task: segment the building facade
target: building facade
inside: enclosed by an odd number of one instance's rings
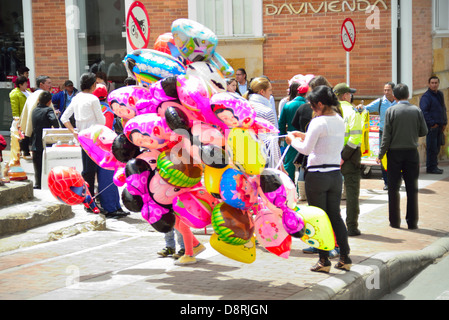
[[[389,81],[406,83],[412,90],[414,103],[419,104],[419,97],[426,91],[428,78],[434,74],[440,76],[442,89],[448,102],[449,74],[449,0],[351,0],[333,1],[301,0],[169,0],[159,1],[141,0],[149,14],[150,22],[149,49],[159,35],[170,31],[172,22],[179,18],[193,19],[207,26],[215,32],[219,38],[217,50],[235,68],[245,68],[249,78],[265,75],[272,81],[275,99],[280,100],[286,93],[289,78],[297,74],[318,74],[326,76],[332,85],[349,80],[351,86],[358,90],[356,98],[366,103],[382,94],[383,84]],[[68,78],[77,85],[81,74],[86,71],[102,71],[107,74],[114,62],[131,50],[126,38],[126,14],[134,0],[32,0],[10,1],[0,0],[0,44],[2,56],[0,75],[0,131],[9,131],[11,116],[8,94],[12,87],[10,79],[19,65],[26,65],[30,70],[30,79],[33,87],[37,75],[49,75],[55,87],[61,86]],[[348,18],[352,19],[356,28],[356,38],[353,50],[348,55],[342,45],[342,22]],[[118,87],[126,75],[111,79]],[[448,157],[446,148],[443,157]]]

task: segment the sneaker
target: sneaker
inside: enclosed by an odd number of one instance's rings
[[[185,255],[181,256],[180,258],[173,263],[176,265],[184,265],[195,264],[197,262],[196,258],[191,256]]]
[[[167,247],[163,249],[162,250],[157,252],[157,254],[163,257],[166,257],[174,254],[175,253],[175,249],[173,248]]]
[[[329,253],[329,258],[332,259],[338,257],[339,257],[340,253],[340,252],[339,248],[336,248],[332,250]]]
[[[206,248],[203,244],[199,243],[198,245],[193,248],[193,255],[194,257],[201,253],[202,252],[206,250]]]
[[[303,249],[303,253],[308,254],[316,254],[318,253],[318,249],[314,247],[308,247],[310,248]]]
[[[174,256],[171,256],[175,259],[178,259],[184,255],[185,253],[185,249],[181,249],[176,253],[172,255]]]

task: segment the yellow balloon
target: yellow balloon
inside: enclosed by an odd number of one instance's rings
[[[223,174],[226,170],[230,168],[230,166],[226,166],[225,168],[216,168],[209,166],[205,165],[204,174],[204,185],[209,194],[210,194],[217,198],[220,198],[220,184],[221,178]]]
[[[251,237],[250,241],[242,245],[235,245],[229,244],[220,239],[216,233],[212,233],[210,240],[210,246],[221,254],[231,259],[244,263],[250,264],[254,262],[256,258],[256,251],[255,236]]]
[[[230,152],[232,161],[237,168],[241,171],[251,175],[257,175],[261,174],[265,167],[266,163],[266,154],[263,141],[259,140],[253,129],[233,128],[230,132],[227,139],[227,150]]]
[[[301,240],[312,247],[322,250],[330,251],[335,248],[335,242],[333,230],[332,226],[328,217],[325,211],[317,207],[311,206],[297,206],[295,209],[296,212],[301,215],[304,221],[305,227],[305,233]]]

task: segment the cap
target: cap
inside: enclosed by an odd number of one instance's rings
[[[93,94],[99,98],[99,100],[105,100],[107,98],[108,94],[107,90],[105,86],[102,86],[98,85],[96,89],[93,92]]]
[[[334,93],[337,95],[341,95],[349,92],[350,93],[355,93],[358,91],[355,89],[351,88],[345,83],[338,83],[334,88]]]
[[[73,86],[73,82],[70,80],[66,80],[64,83],[64,87],[68,87]]]

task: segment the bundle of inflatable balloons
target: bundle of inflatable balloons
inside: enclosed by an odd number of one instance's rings
[[[297,237],[317,248],[331,250],[334,245],[334,238],[327,215],[318,208],[296,206],[295,185],[283,171],[266,167],[267,159],[264,142],[257,137],[262,133],[278,133],[274,126],[257,116],[249,102],[238,95],[226,91],[225,77],[233,74],[233,68],[215,51],[218,41],[216,35],[204,26],[192,20],[180,19],[173,22],[171,32],[159,36],[152,49],[135,50],[123,59],[127,72],[137,80],[138,85],[120,88],[108,94],[108,102],[115,113],[124,121],[124,133],[119,135],[105,126],[97,125],[79,133],[79,142],[88,155],[102,168],[115,171],[114,184],[123,188],[122,201],[128,210],[139,213],[159,232],[168,232],[175,226],[175,215],[191,228],[203,228],[212,224],[214,231],[210,243],[213,248],[227,257],[249,264],[255,260],[255,239],[269,251],[283,258],[288,258],[293,237]]]

